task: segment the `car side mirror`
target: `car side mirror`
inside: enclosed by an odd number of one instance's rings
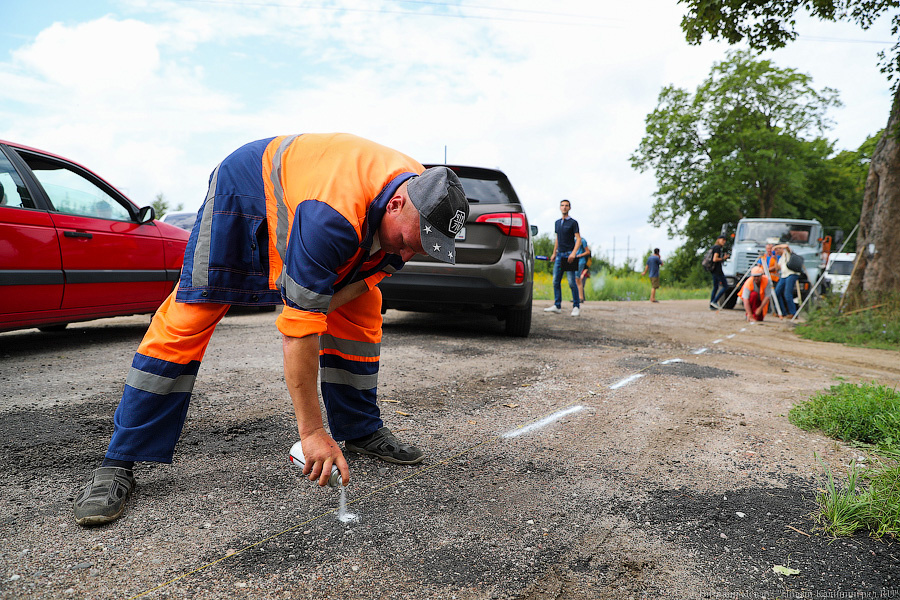
[[[537,236],[538,234],[538,227],[535,225],[531,225],[530,227],[531,235],[533,236]]]
[[[155,209],[151,206],[146,206],[139,209],[137,220],[138,224],[144,224],[152,221],[156,219]]]

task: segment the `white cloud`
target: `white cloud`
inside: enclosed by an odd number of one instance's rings
[[[560,198],[570,198],[586,238],[603,249],[622,248],[630,234],[632,248],[661,247],[664,255],[678,244],[647,224],[654,188],[652,173],[638,174],[627,162],[643,135],[643,122],[664,85],[673,84],[693,91],[725,53],[724,44],[687,45],[679,28],[683,7],[670,1],[528,3],[519,1],[492,5],[507,12],[376,2],[318,5],[281,0],[276,6],[133,0],[111,15],[85,22],[50,23],[0,65],[0,136],[64,154],[94,169],[144,205],[161,191],[173,203],[196,209],[204,197],[208,174],[218,161],[238,145],[265,136],[308,131],[349,131],[395,147],[426,162],[442,162],[446,145],[449,161],[503,168],[526,204],[532,223],[551,234]],[[852,148],[886,122],[890,100],[871,45],[796,43],[771,55],[778,64],[814,74],[816,85],[839,87],[847,107],[835,113],[841,143]],[[835,30],[815,24],[814,35],[867,37],[851,26]],[[441,10],[464,18],[434,16]]]

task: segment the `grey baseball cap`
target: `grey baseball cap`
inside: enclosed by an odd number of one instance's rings
[[[462,230],[469,212],[469,204],[457,175],[447,167],[439,166],[427,169],[421,174],[408,180],[407,192],[420,217],[421,242],[425,251],[435,259],[446,263],[455,264],[455,236]]]

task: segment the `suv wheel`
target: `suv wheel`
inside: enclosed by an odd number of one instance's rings
[[[505,322],[505,331],[507,335],[518,337],[526,337],[529,335],[532,315],[532,295],[530,293],[526,307],[512,307],[507,310]]]

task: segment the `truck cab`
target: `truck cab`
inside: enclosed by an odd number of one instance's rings
[[[788,244],[792,252],[803,258],[805,274],[801,274],[800,279],[801,298],[805,298],[822,269],[822,254],[823,226],[816,220],[765,218],[746,218],[740,220],[734,230],[729,258],[723,263],[723,272],[728,283],[728,289],[723,297],[728,298],[724,308],[733,308],[736,302],[738,293],[731,293],[760,256],[764,255],[766,243],[770,241],[776,244]]]

